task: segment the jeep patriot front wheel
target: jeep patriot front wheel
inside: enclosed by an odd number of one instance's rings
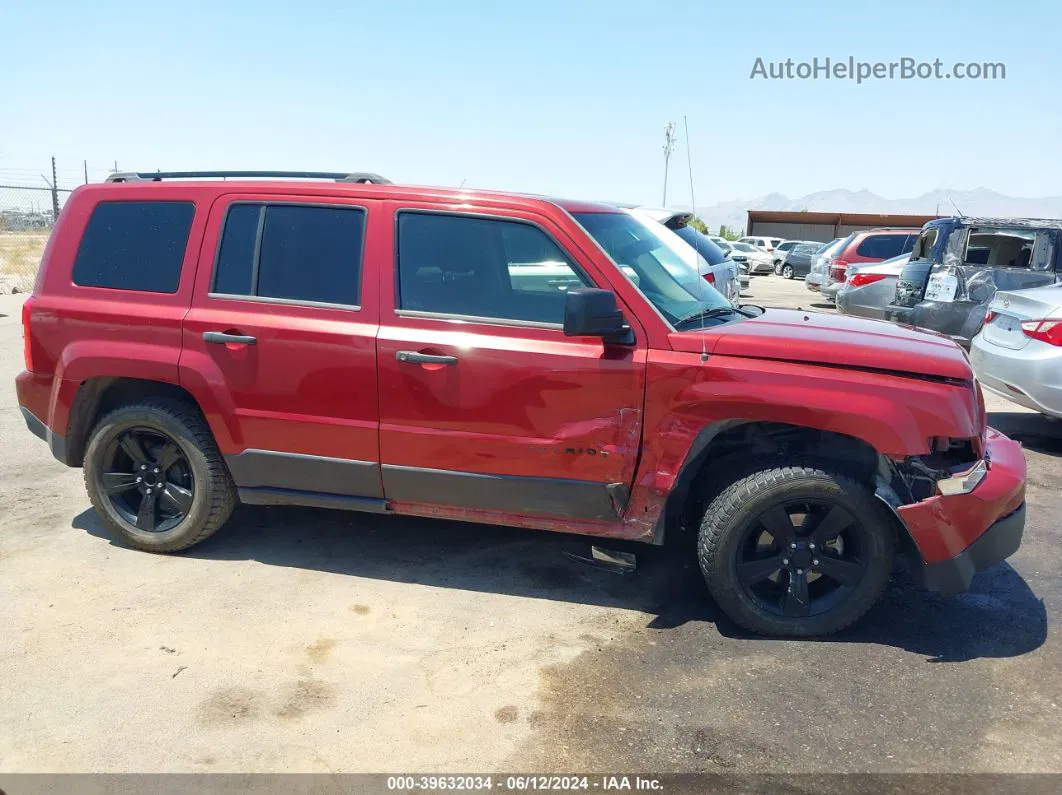
[[[699,563],[712,595],[728,616],[744,627],[758,633],[782,636],[812,636],[833,633],[856,621],[876,602],[886,585],[894,553],[894,540],[884,512],[869,489],[845,475],[812,464],[764,469],[745,476],[724,489],[709,505],[699,531]]]

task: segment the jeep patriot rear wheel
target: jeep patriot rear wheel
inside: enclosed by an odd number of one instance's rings
[[[885,587],[894,555],[894,540],[883,509],[867,487],[834,470],[811,464],[768,468],[748,474],[726,487],[710,504],[701,523],[698,547],[699,562],[710,591],[727,615],[747,629],[762,634],[799,637],[831,634],[855,622],[877,601]]]
[[[93,429],[85,454],[84,475],[89,498],[101,519],[115,535],[136,548],[153,552],[171,552],[185,549],[213,534],[228,518],[236,502],[235,489],[208,427],[194,410],[180,401],[160,399],[120,407],[103,417]]]

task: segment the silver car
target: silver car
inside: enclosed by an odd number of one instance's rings
[[[891,302],[899,275],[910,258],[910,254],[905,254],[879,263],[862,266],[855,264],[848,269],[845,281],[836,294],[836,306],[840,313],[875,319],[884,319],[885,306]]]
[[[688,245],[696,255],[696,261],[690,260],[688,264],[692,265],[704,279],[730,301],[738,301],[742,287],[739,264],[729,258],[729,252],[724,251],[708,236],[689,225],[692,214],[685,211],[645,207],[633,207],[626,210],[644,220],[649,220],[662,225]]]
[[[821,248],[812,260],[810,272],[805,278],[805,287],[814,292],[819,292],[823,284],[827,282],[829,274],[829,260],[846,238],[835,238]]]
[[[983,387],[1018,404],[1050,416],[1062,418],[1062,284],[1025,290],[997,292],[989,303],[982,329],[971,341],[970,358],[979,381]]]

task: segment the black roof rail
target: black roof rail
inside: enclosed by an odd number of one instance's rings
[[[194,171],[118,172],[108,175],[105,183],[159,181],[173,179],[229,178],[237,179],[248,178],[277,178],[333,180],[339,182],[378,184],[392,184],[391,181],[377,174],[368,172],[324,172],[302,171],[263,171],[246,170],[242,171]]]

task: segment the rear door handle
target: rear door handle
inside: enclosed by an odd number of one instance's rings
[[[396,351],[396,361],[408,363],[431,364],[456,365],[458,361],[457,357],[448,355],[437,355],[427,354],[411,351]]]
[[[224,333],[226,332],[206,331],[203,335],[204,342],[208,343],[223,344],[235,344],[256,345],[257,341],[256,337],[252,336]]]

